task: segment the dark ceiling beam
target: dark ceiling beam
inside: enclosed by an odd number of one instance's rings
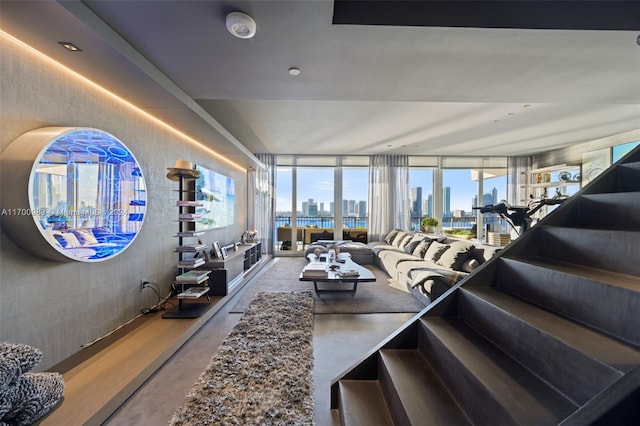
[[[538,29],[589,30],[640,30],[640,1],[595,0],[591,1],[575,0],[571,1],[523,0],[504,0],[500,1],[466,0],[433,1],[429,0],[400,1],[382,0],[334,0],[334,9],[333,24],[408,26],[493,28]]]

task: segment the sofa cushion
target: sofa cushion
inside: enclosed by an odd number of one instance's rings
[[[449,245],[435,241],[433,241],[429,246],[424,255],[424,260],[436,262],[449,247]]]
[[[449,244],[449,248],[441,254],[441,256],[436,261],[437,264],[445,268],[460,271],[462,271],[462,264],[471,256],[474,246],[465,243],[461,241],[456,241]]]
[[[387,250],[398,251],[398,248],[394,246],[384,244],[371,245],[367,244],[373,252],[375,256],[379,256],[380,253]]]

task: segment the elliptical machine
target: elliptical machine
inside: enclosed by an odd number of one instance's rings
[[[527,206],[511,206],[504,200],[497,204],[493,205],[487,205],[483,207],[476,207],[473,209],[479,209],[481,213],[495,213],[502,217],[520,236],[530,228],[533,221],[532,216],[543,207],[549,205],[555,205],[560,204],[566,200],[569,196],[557,194],[552,198],[547,198],[543,195],[542,197],[537,199],[530,195],[530,200]]]

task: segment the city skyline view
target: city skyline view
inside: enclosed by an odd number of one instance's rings
[[[296,211],[301,213],[306,211],[303,204],[311,200],[316,201],[318,214],[333,214],[334,174],[333,168],[297,168],[297,202]],[[470,169],[444,169],[443,174],[443,188],[449,187],[450,213],[461,210],[468,214],[472,212],[473,203],[477,196],[477,182],[472,180],[472,174]],[[368,205],[368,181],[369,177],[367,168],[352,169],[343,169],[343,201],[352,201],[357,205],[363,201]],[[276,211],[282,213],[291,212],[292,177],[291,168],[279,168],[277,180]],[[410,198],[414,189],[418,187],[422,188],[422,197],[425,201],[432,192],[433,183],[433,170],[412,168],[409,174]],[[483,196],[479,206],[487,204],[487,194],[493,194],[490,200],[494,203],[506,198],[506,176],[490,178],[485,178]],[[412,209],[415,200],[411,199]],[[422,216],[426,214],[423,208]]]

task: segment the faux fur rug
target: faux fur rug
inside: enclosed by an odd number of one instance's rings
[[[313,347],[313,294],[307,291],[288,293],[260,293],[253,300],[240,320],[223,342],[171,421],[170,425],[310,425],[314,424]]]
[[[371,265],[364,265],[373,272],[376,277],[376,282],[359,283],[354,296],[349,293],[324,293],[316,296],[315,292],[315,314],[357,314],[380,313],[405,313],[420,312],[425,306],[406,291],[400,290],[390,285],[389,277],[380,269]],[[258,292],[286,292],[307,290],[313,290],[313,282],[299,282],[299,275],[307,260],[301,257],[277,257],[271,266],[254,279],[245,293],[231,310],[231,312],[238,313],[244,312],[247,306]],[[323,283],[319,285],[323,288],[338,284]]]

